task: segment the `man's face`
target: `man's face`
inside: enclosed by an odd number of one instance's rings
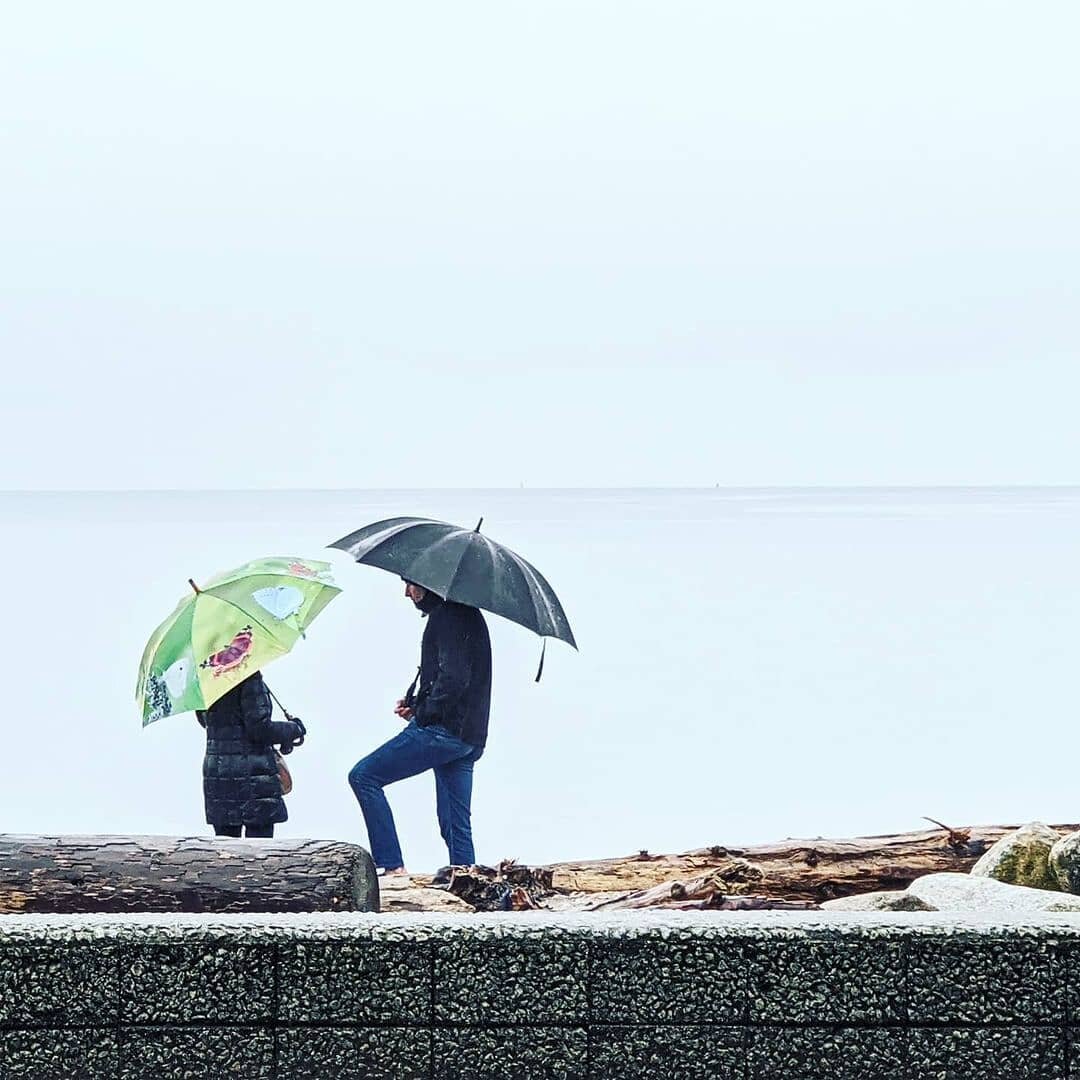
[[[405,588],[405,596],[412,601],[414,605],[419,606],[426,595],[426,590],[421,586],[411,583],[406,583]]]

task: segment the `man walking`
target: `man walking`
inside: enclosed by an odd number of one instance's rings
[[[387,876],[406,873],[391,809],[383,790],[387,785],[432,769],[435,775],[437,814],[440,830],[448,848],[450,865],[472,865],[475,861],[471,827],[472,767],[481,756],[487,739],[491,682],[491,651],[488,629],[479,609],[447,601],[417,584],[406,581],[405,594],[428,620],[422,638],[420,669],[414,695],[398,701],[394,712],[408,723],[404,730],[357,763],[349,773],[349,783],[360,805],[366,824],[373,861]]]

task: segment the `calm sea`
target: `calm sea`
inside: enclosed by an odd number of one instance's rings
[[[869,833],[919,828],[923,813],[953,824],[1077,818],[1072,752],[1076,746],[1075,638],[1080,599],[1080,488],[790,489],[61,494],[1,494],[6,726],[0,828],[14,832],[203,833],[200,775],[202,733],[191,716],[172,717],[143,730],[132,697],[144,640],[185,591],[187,581],[262,555],[296,554],[333,560],[344,590],[291,655],[266,670],[269,683],[312,733],[292,762],[296,785],[283,835],[366,839],[345,775],[357,758],[399,730],[391,709],[415,671],[421,624],[395,578],[321,549],[346,532],[382,517],[408,513],[475,525],[536,563],[562,597],[581,650],[550,643],[542,682],[534,683],[540,643],[524,630],[491,617],[496,679],[489,749],[477,767],[474,818],[478,858],[540,861],[803,836]],[[426,775],[390,789],[409,867],[434,868],[446,859],[435,824],[432,779]]]

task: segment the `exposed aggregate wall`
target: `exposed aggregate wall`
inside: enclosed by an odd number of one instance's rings
[[[289,1078],[698,1077],[719,1080],[937,1080],[1080,1080],[1080,916],[1047,916],[1022,922],[964,921],[932,914],[635,913],[621,916],[494,915],[429,917],[402,915],[257,916],[0,917],[0,1077],[75,1080],[192,1077],[273,1080]]]

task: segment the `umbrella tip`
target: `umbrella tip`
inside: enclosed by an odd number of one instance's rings
[[[479,532],[484,519],[485,518],[481,517],[478,522],[474,530],[475,532]]]
[[[194,591],[196,595],[200,594],[202,590],[197,586],[193,579],[188,579],[190,585]]]

